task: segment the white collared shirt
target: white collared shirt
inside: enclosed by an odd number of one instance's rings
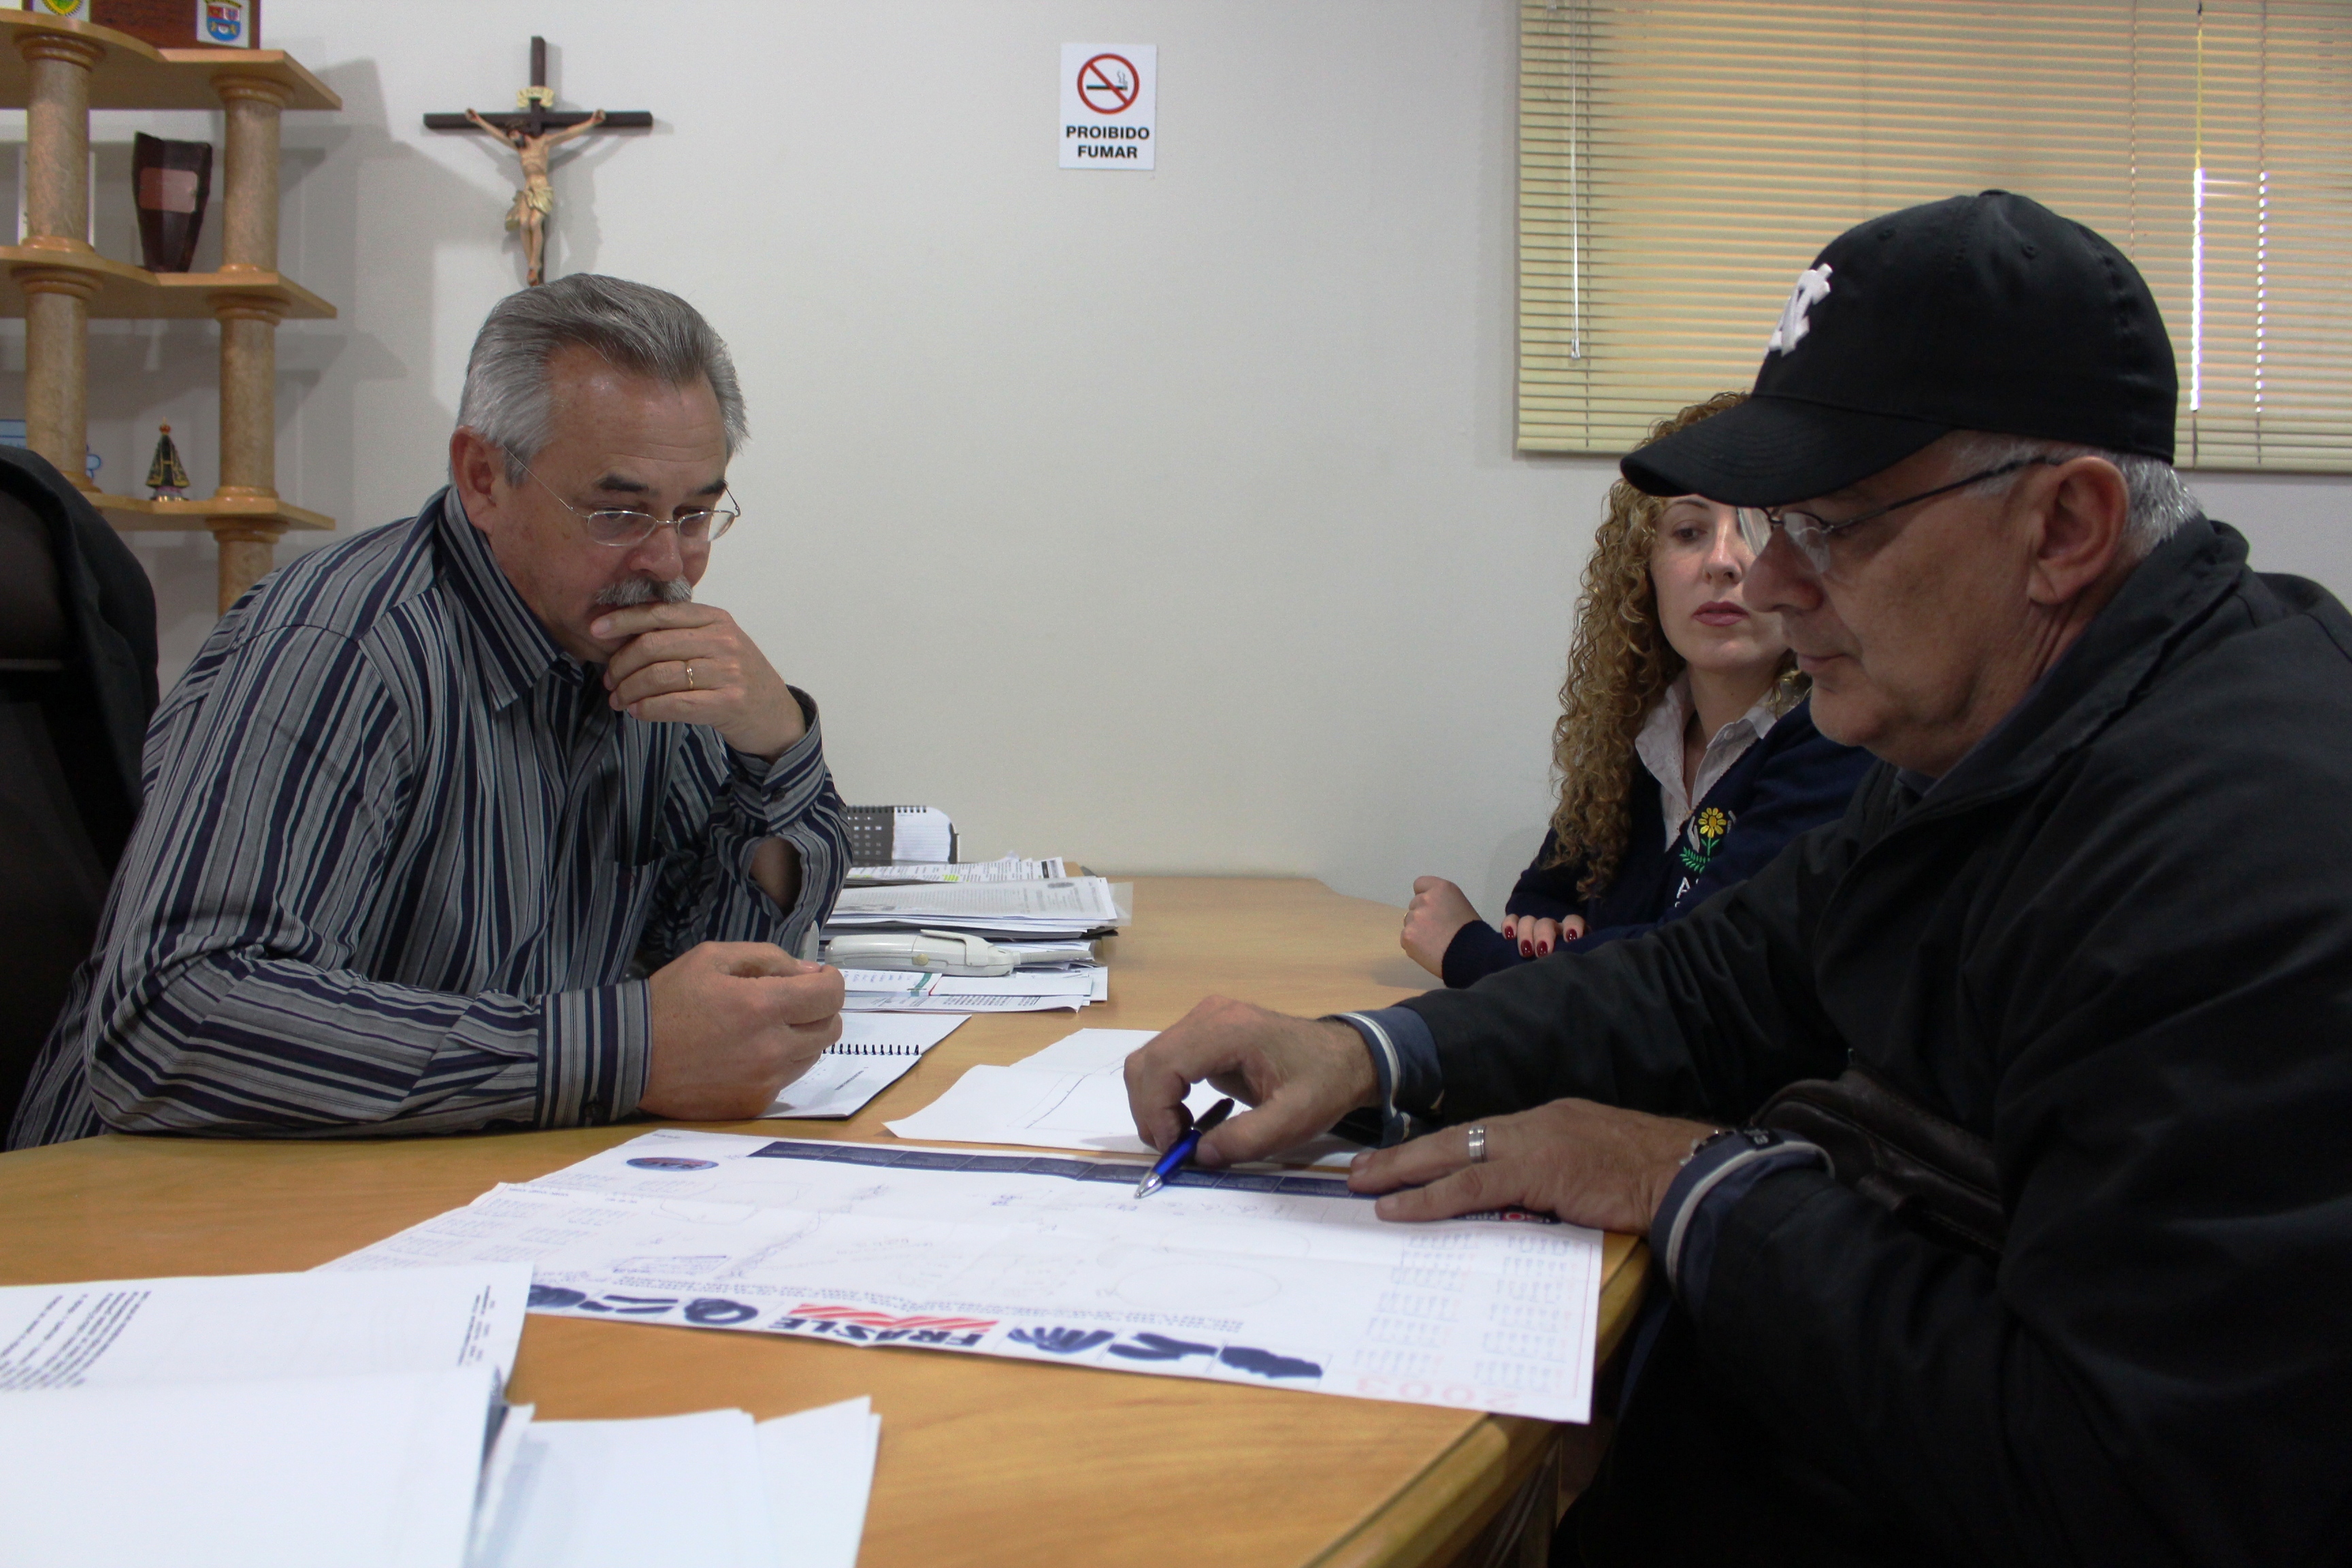
[[[1659,784],[1665,844],[1670,848],[1681,835],[1696,806],[1751,745],[1762,739],[1794,702],[1786,687],[1777,681],[1751,709],[1721,728],[1708,742],[1696,775],[1695,791],[1686,794],[1684,784],[1684,738],[1691,720],[1693,700],[1687,671],[1677,679],[1648,714],[1635,742],[1636,754]]]

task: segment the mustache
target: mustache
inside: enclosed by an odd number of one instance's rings
[[[662,580],[641,577],[634,577],[598,590],[593,602],[599,606],[628,607],[656,601],[671,604],[690,602],[692,595],[692,584],[683,577]]]

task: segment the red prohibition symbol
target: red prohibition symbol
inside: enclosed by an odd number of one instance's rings
[[[1079,69],[1076,85],[1083,101],[1096,112],[1107,116],[1118,114],[1132,105],[1139,92],[1139,75],[1130,62],[1118,54],[1105,53],[1089,58]]]

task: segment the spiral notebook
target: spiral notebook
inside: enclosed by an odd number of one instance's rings
[[[785,1088],[762,1116],[771,1119],[842,1119],[855,1114],[884,1089],[908,1072],[922,1056],[965,1021],[962,1015],[843,1013],[841,1038],[799,1079]]]

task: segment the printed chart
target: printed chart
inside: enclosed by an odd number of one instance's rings
[[[509,1184],[327,1267],[353,1269],[521,1259],[533,1265],[532,1310],[583,1317],[808,1336],[847,1344],[896,1344],[1577,1421],[1588,1419],[1601,1257],[1600,1233],[1542,1220],[1461,1219],[1425,1225],[1386,1225],[1339,1180],[1316,1175],[1182,1172],[1159,1194],[1135,1200],[1136,1163],[661,1130],[528,1184]]]

